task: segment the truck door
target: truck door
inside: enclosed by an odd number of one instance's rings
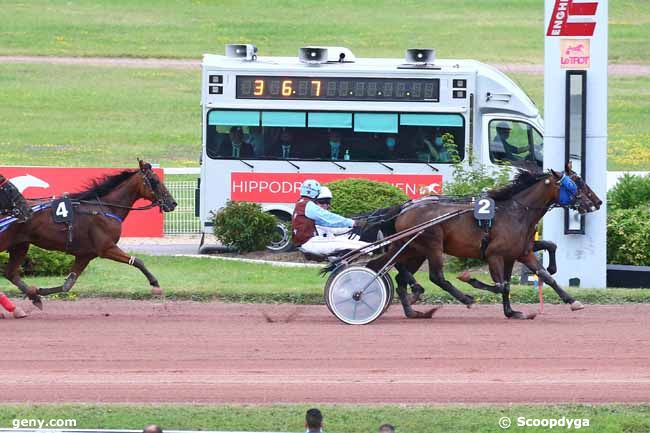
[[[533,125],[529,120],[517,117],[491,114],[483,116],[482,129],[483,157],[483,163],[489,165],[497,165],[503,163],[507,163],[515,167],[526,169],[535,172],[541,172],[543,168],[543,136]]]

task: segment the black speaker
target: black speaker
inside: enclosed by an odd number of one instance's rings
[[[326,63],[328,60],[328,49],[326,48],[308,47],[304,47],[299,49],[299,57],[300,61],[308,63]]]
[[[407,63],[433,63],[435,59],[435,50],[431,49],[406,49],[405,59]]]
[[[250,60],[256,60],[257,46],[250,44],[226,44],[225,49],[227,58],[228,57],[240,58]]]

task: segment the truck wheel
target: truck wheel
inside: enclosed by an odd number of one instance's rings
[[[291,223],[289,218],[282,216],[276,215],[277,222],[276,227],[276,232],[274,237],[270,244],[266,246],[268,250],[274,252],[286,252],[290,251],[294,249],[291,239]]]

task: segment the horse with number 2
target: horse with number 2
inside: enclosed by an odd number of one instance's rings
[[[145,275],[152,287],[152,295],[163,295],[157,279],[149,271],[141,260],[122,251],[117,245],[120,238],[122,222],[132,210],[142,210],[158,207],[165,212],[173,211],[177,204],[165,186],[148,163],[139,160],[139,168],[135,170],[126,170],[114,175],[93,181],[85,191],[45,201],[29,201],[33,215],[24,223],[12,224],[0,233],[0,249],[9,251],[9,261],[5,270],[5,277],[20,289],[38,308],[42,309],[42,296],[69,291],[90,261],[97,257],[105,258],[136,267]],[[48,288],[37,288],[26,284],[20,276],[19,268],[25,259],[30,243],[47,250],[63,251],[75,257],[71,271],[61,286]],[[149,200],[151,204],[138,208],[132,207],[138,199]]]
[[[423,262],[427,259],[430,280],[469,308],[475,301],[473,297],[462,292],[446,279],[443,272],[444,254],[462,258],[484,259],[487,263],[494,286],[471,280],[474,287],[501,294],[504,313],[508,319],[533,319],[536,314],[514,311],[510,303],[510,281],[514,262],[519,261],[546,278],[548,274],[532,253],[535,229],[542,217],[551,209],[557,207],[574,209],[581,213],[595,211],[602,203],[585,182],[567,168],[567,172],[561,173],[551,170],[542,174],[535,174],[520,170],[512,182],[504,187],[475,198],[463,197],[430,196],[393,207],[380,210],[367,217],[367,227],[390,224],[394,229],[392,234],[367,246],[333,259],[323,272],[332,272],[325,286],[325,301],[331,312],[346,324],[367,324],[377,319],[391,305],[394,286],[388,273],[394,266],[397,271],[397,292],[407,318],[431,318],[438,307],[422,312],[413,310],[405,285]],[[553,284],[554,291],[574,310],[583,309],[582,304],[576,301],[557,284]],[[362,264],[353,263],[373,253],[372,259]],[[383,252],[377,257],[373,254]]]

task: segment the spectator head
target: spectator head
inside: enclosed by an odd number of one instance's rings
[[[143,430],[143,433],[163,433],[162,429],[159,425],[153,424],[148,424],[150,425],[146,425]]]
[[[509,122],[502,121],[497,124],[496,128],[497,134],[503,137],[509,137],[512,128]]]
[[[395,433],[395,427],[392,425],[387,423],[380,426],[378,432],[381,433]]]
[[[386,138],[386,146],[388,149],[388,150],[392,151],[395,149],[397,142],[396,136],[392,134],[389,134]]]
[[[243,130],[241,127],[237,126],[233,126],[230,130],[230,139],[232,143],[237,144],[241,144],[243,141],[244,135]]]
[[[322,422],[323,418],[322,414],[319,409],[314,408],[307,410],[305,420],[305,426],[309,432],[317,432],[321,431],[323,424]]]
[[[330,142],[335,142],[340,143],[341,141],[341,135],[339,131],[333,129],[329,131],[329,138]]]

